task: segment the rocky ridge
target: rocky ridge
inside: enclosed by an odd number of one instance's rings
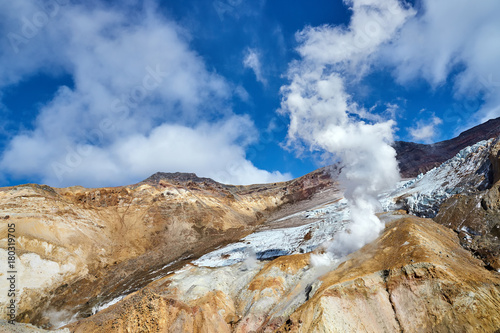
[[[16,224],[17,258],[19,277],[18,321],[32,323],[41,327],[58,327],[66,322],[91,315],[107,303],[142,288],[151,281],[218,247],[235,241],[257,229],[266,219],[279,213],[279,209],[298,201],[305,201],[323,188],[334,185],[335,170],[325,168],[293,181],[266,185],[229,186],[190,175],[158,175],[141,183],[124,187],[92,189],[78,187],[58,189],[34,184],[24,185],[0,189],[0,216],[5,223],[0,224],[0,232],[6,235],[7,222]],[[7,238],[0,240],[0,257],[7,261]],[[6,279],[0,279],[0,288],[6,289]],[[7,297],[1,294],[0,303],[5,304]]]
[[[452,139],[432,144],[422,144],[400,141],[394,142],[394,147],[397,151],[397,155],[400,171],[403,177],[410,178],[416,177],[419,173],[424,173],[439,165],[447,160],[451,158],[461,150],[478,142],[484,140],[488,140],[500,135],[500,118],[495,118],[461,133],[458,137]]]

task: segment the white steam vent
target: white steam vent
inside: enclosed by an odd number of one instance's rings
[[[395,151],[392,147],[394,122],[373,114],[358,105],[346,91],[346,86],[359,81],[370,67],[370,57],[384,42],[388,41],[414,12],[404,7],[396,0],[354,0],[345,2],[352,7],[353,14],[349,26],[345,29],[325,25],[316,28],[308,27],[296,35],[300,45],[298,49],[301,59],[291,63],[288,73],[290,84],[281,88],[282,97],[281,112],[290,116],[288,136],[288,144],[296,148],[325,151],[340,159],[344,166],[340,179],[346,189],[345,196],[348,201],[352,220],[349,231],[337,234],[329,248],[334,257],[341,257],[360,248],[365,244],[375,239],[384,226],[375,214],[381,208],[376,195],[396,185],[399,177]]]

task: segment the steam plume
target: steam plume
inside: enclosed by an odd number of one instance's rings
[[[296,35],[300,44],[298,51],[302,60],[291,63],[288,74],[290,84],[281,88],[282,98],[281,111],[290,117],[288,136],[289,144],[300,147],[304,145],[313,150],[321,150],[326,151],[341,159],[344,166],[341,176],[341,181],[346,189],[345,196],[349,203],[352,223],[349,231],[336,235],[330,249],[334,255],[340,257],[358,249],[375,238],[383,228],[383,224],[375,215],[380,205],[377,199],[377,194],[393,186],[398,181],[399,177],[395,151],[390,145],[393,139],[393,120],[385,121],[356,104],[345,90],[347,79],[354,81],[361,79],[370,67],[370,58],[380,45],[389,40],[409,16],[413,15],[413,10],[406,8],[396,0],[354,0],[345,2],[351,6],[353,13],[349,27],[345,29],[330,26],[308,27]]]

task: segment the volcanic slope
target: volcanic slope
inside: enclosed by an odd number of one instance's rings
[[[499,185],[498,162],[499,139],[490,139],[465,148],[450,160],[416,179],[400,183],[398,187],[380,198],[388,212],[379,215],[386,222],[386,228],[378,239],[344,259],[330,260],[321,245],[349,226],[347,208],[343,199],[293,214],[295,218],[312,221],[298,226],[257,231],[236,242],[215,250],[93,315],[68,326],[73,332],[98,332],[102,330],[126,331],[217,332],[284,332],[288,331],[303,332],[451,332],[496,332],[500,327],[500,274],[479,256],[464,245],[461,234],[430,219],[408,214],[440,216],[439,207],[458,196],[490,198]],[[486,225],[481,235],[494,242],[491,225]],[[493,197],[488,203],[496,203]]]

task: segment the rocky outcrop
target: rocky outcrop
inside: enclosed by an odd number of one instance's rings
[[[490,152],[490,156],[489,157],[492,167],[493,179],[493,183],[497,183],[500,179],[500,142],[497,142]]]
[[[257,263],[252,267],[244,264],[215,269],[191,266],[155,282],[105,310],[69,326],[72,332],[100,332],[104,331],[123,332],[141,331],[160,332],[290,332],[425,332],[474,331],[495,332],[500,326],[500,274],[488,271],[461,246],[454,232],[429,220],[406,216],[388,224],[383,234],[375,241],[349,257],[340,265],[313,265],[310,254],[283,256],[267,263]]]
[[[496,137],[500,135],[500,118],[495,118],[462,133],[457,137],[452,139],[432,144],[420,144],[409,142],[397,141],[393,144],[396,151],[401,175],[405,178],[411,178],[416,177],[419,173],[424,173],[439,165],[445,161],[451,158],[462,149],[472,145],[479,141],[486,140]]]
[[[489,156],[489,160],[491,164],[490,175],[493,182],[489,189],[482,191],[473,191],[453,196],[444,202],[440,207],[439,213],[436,217],[436,221],[456,231],[459,235],[461,243],[464,247],[471,250],[477,257],[482,259],[488,268],[496,270],[500,270],[500,170],[500,158],[499,154],[500,148],[500,139],[497,139],[490,150]]]
[[[154,185],[158,184],[162,181],[164,181],[175,184],[188,183],[186,182],[201,183],[210,184],[214,185],[218,185],[221,187],[232,187],[229,185],[225,185],[217,182],[209,178],[202,177],[198,177],[195,173],[187,173],[177,172],[173,173],[157,172],[139,184],[149,184]]]

